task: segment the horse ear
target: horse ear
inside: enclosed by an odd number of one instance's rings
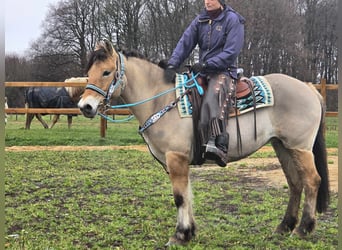
[[[95,51],[96,50],[103,48],[111,55],[114,53],[114,48],[112,44],[109,40],[105,39],[102,40],[97,42],[95,47]]]
[[[104,46],[103,41],[97,41],[95,46],[95,50],[100,50],[98,49],[104,48]]]
[[[112,44],[109,40],[105,39],[103,41],[105,45],[105,49],[111,54],[109,55],[113,55],[114,51],[113,45]]]

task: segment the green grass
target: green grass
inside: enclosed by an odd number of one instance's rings
[[[326,117],[326,131],[325,135],[326,137],[326,141],[327,147],[336,148],[338,147],[338,118],[336,117]]]
[[[64,151],[5,152],[5,161],[6,249],[164,249],[164,245],[174,232],[176,217],[176,210],[173,200],[169,178],[163,169],[149,154],[132,150],[104,151]],[[287,235],[275,235],[271,233],[280,221],[285,212],[288,196],[288,188],[274,188],[255,180],[247,179],[235,170],[242,166],[232,166],[228,168],[204,170],[193,168],[191,174],[194,197],[195,214],[198,228],[197,237],[186,247],[171,247],[173,249],[337,249],[337,194],[332,194],[331,204],[327,213],[318,217],[317,228],[314,234],[303,240]],[[108,124],[108,128],[106,138],[100,138],[99,119],[90,120],[80,116],[73,118],[73,128],[68,130],[65,115],[55,128],[46,130],[35,120],[30,131],[24,130],[24,117],[11,116],[5,130],[5,146],[56,145],[124,145],[143,144],[143,140],[137,132],[138,124],[136,120],[120,124]],[[328,148],[337,145],[337,130],[328,129],[326,135]],[[274,157],[273,153],[256,152],[252,157]],[[336,120],[328,118],[326,124],[337,124]]]
[[[176,219],[176,211],[168,177],[164,170],[149,154],[136,151],[108,151],[53,152],[49,151],[33,152],[9,152],[5,153],[6,161],[5,189],[6,195],[6,249],[161,249],[173,233]],[[233,167],[208,170],[193,169],[191,177],[193,185],[196,218],[198,227],[197,237],[186,247],[175,247],[171,249],[337,249],[337,195],[333,194],[332,203],[327,214],[319,216],[316,232],[304,240],[286,235],[273,235],[272,231],[280,221],[286,208],[287,190],[267,187],[246,180],[237,174]]]
[[[18,118],[11,116],[5,129],[5,146],[24,146],[39,145],[43,146],[64,145],[80,146],[81,145],[95,146],[110,145],[129,145],[144,144],[143,140],[138,133],[138,123],[135,119],[129,122],[123,123],[108,123],[105,139],[100,137],[100,122],[99,117],[92,119],[88,119],[81,116],[74,117],[71,129],[68,130],[66,116],[61,116],[60,121],[51,129],[44,129],[40,122],[36,119],[33,120],[30,130],[25,130],[25,116],[18,116]],[[50,126],[50,116],[44,116],[43,118]]]

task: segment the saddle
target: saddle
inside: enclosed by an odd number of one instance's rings
[[[229,108],[229,117],[240,115],[240,111],[238,107],[238,103],[242,100],[246,99],[251,98],[255,101],[252,105],[256,106],[255,99],[255,98],[250,97],[253,95],[254,83],[250,78],[244,77],[238,75],[238,79],[234,81],[236,82],[235,83],[231,83],[231,90],[232,92],[230,97],[231,99],[230,101],[231,105]],[[203,89],[205,93],[207,89],[206,79],[205,79],[201,77],[197,77],[196,80]],[[194,109],[199,108],[196,104],[194,108]],[[191,102],[194,102],[193,98]],[[196,102],[199,103],[201,102]]]
[[[247,97],[251,95],[254,87],[254,84],[252,80],[246,77],[239,77],[237,81],[236,79],[236,84],[233,84],[233,91],[232,95],[234,99],[235,96],[237,99],[242,99]],[[207,88],[206,81],[205,79],[201,77],[197,77],[196,79],[200,86],[206,91]]]
[[[251,95],[254,87],[254,85],[253,81],[246,77],[242,77],[238,79],[236,83],[236,90],[235,94],[237,99],[240,99],[245,98]]]

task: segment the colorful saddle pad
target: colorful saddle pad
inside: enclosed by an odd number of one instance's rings
[[[250,78],[250,80],[252,80],[254,84],[254,88],[253,89],[255,97],[256,104],[256,108],[260,108],[269,106],[273,106],[274,102],[274,99],[272,90],[267,80],[262,76],[255,76]],[[243,98],[237,100],[237,108],[240,114],[246,113],[254,109],[253,100],[253,95],[250,95],[250,96]]]
[[[274,102],[273,92],[267,80],[262,76],[254,76],[250,78],[254,84],[253,92],[254,91],[256,103],[256,109],[261,108],[269,106],[273,106]],[[181,117],[192,117],[192,106],[187,95],[184,95],[178,103],[178,107],[179,113]],[[243,98],[237,100],[237,107],[239,115],[246,113],[254,109],[253,102],[253,95]],[[183,83],[188,80],[187,76],[182,74],[177,74],[176,79],[176,96],[179,97],[185,92],[186,88]]]

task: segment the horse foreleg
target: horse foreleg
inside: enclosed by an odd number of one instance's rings
[[[50,129],[52,129],[54,125],[58,122],[60,115],[59,114],[55,114],[53,117],[52,123],[51,124]]]
[[[30,129],[30,126],[32,121],[34,117],[34,114],[28,113],[27,112],[26,117],[25,129]]]
[[[316,211],[317,195],[321,180],[315,166],[313,153],[311,151],[301,150],[293,150],[293,157],[299,170],[300,177],[303,180],[305,197],[303,210],[302,217],[301,221],[299,225],[293,232],[293,234],[303,237],[310,233],[315,229],[316,221],[315,215]]]
[[[67,117],[68,121],[68,129],[70,129],[72,124],[72,115],[68,115]]]
[[[185,154],[178,152],[168,152],[166,155],[166,160],[167,168],[172,185],[174,199],[178,214],[177,217],[176,231],[174,235],[169,239],[168,245],[176,244],[183,245],[190,241],[195,234],[195,222],[193,217],[192,204],[192,194],[190,181],[189,174],[189,165],[188,158]]]
[[[292,232],[296,225],[298,221],[298,215],[303,187],[303,183],[301,179],[296,165],[291,154],[291,151],[283,146],[282,142],[276,139],[272,140],[272,145],[276,153],[288,183],[289,187],[289,200],[286,212],[282,221],[277,227],[275,231],[277,233],[283,234],[284,233]]]
[[[47,124],[42,118],[41,114],[36,114],[36,117],[41,123],[44,127],[46,129],[48,129],[49,128]]]

